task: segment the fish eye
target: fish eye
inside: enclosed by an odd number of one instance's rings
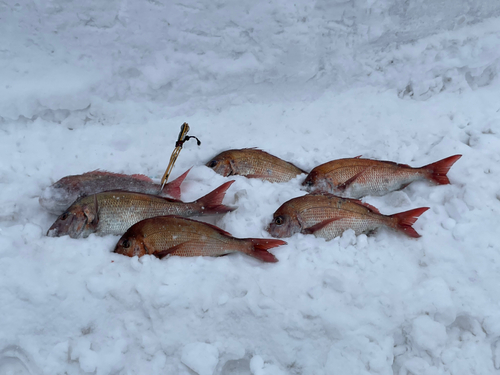
[[[129,240],[125,240],[122,242],[122,246],[125,248],[129,248],[130,246],[130,242]]]
[[[275,224],[280,225],[282,225],[284,221],[283,217],[281,216],[279,216],[274,219]]]
[[[218,163],[218,161],[217,160],[213,160],[209,162],[208,165],[209,168],[214,168]]]
[[[70,213],[66,212],[59,218],[62,220],[66,220],[69,215],[69,214]]]

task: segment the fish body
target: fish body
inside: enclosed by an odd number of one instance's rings
[[[134,225],[121,237],[116,246],[114,252],[132,257],[135,256],[154,255],[160,258],[171,255],[182,256],[220,256],[236,252],[241,252],[266,262],[277,262],[277,258],[266,250],[271,248],[286,244],[286,242],[273,239],[261,239],[249,238],[241,239],[233,237],[228,233],[213,225],[175,216],[163,216],[144,220]]]
[[[212,168],[215,172],[224,176],[239,175],[249,178],[256,178],[272,182],[286,182],[301,174],[306,172],[292,164],[261,150],[250,148],[245,149],[237,149],[225,151],[219,154],[206,164],[207,167]]]
[[[305,196],[292,199],[284,203],[273,215],[273,219],[267,230],[274,237],[289,237],[296,233],[311,234],[329,240],[341,235],[346,229],[353,229],[356,235],[372,232],[380,227],[387,227],[401,231],[411,237],[421,237],[411,226],[421,214],[430,208],[424,207],[392,215],[382,215],[375,207],[354,199],[342,198],[329,194],[310,194]]]
[[[187,203],[177,200],[139,193],[135,193],[124,191],[109,191],[99,193],[79,199],[60,216],[50,228],[47,235],[53,237],[67,235],[73,238],[86,237],[92,233],[100,235],[114,234],[121,235],[134,224],[144,219],[162,215],[197,216],[226,213],[236,209],[221,204],[228,188],[235,181],[229,181],[205,196],[193,202]]]
[[[439,184],[449,184],[450,182],[446,174],[454,163],[462,156],[455,155],[420,168],[413,168],[408,165],[385,161],[357,158],[350,158],[331,161],[316,167],[310,172],[303,184],[309,192],[324,192],[334,194],[341,197],[358,198],[369,195],[379,196],[394,191],[402,189],[414,181],[427,180]]]
[[[50,212],[60,215],[74,202],[80,198],[105,191],[116,190],[122,190],[153,195],[166,196],[176,199],[180,199],[180,186],[189,172],[189,170],[175,180],[169,183],[160,191],[161,186],[155,183],[147,176],[138,174],[132,175],[120,174],[103,171],[93,171],[78,175],[67,176],[59,180],[44,190],[39,198],[40,205]]]

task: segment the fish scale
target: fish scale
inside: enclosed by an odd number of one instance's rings
[[[283,182],[288,181],[291,173],[294,173],[294,169],[287,165],[278,165],[282,163],[273,162],[269,160],[265,160],[264,158],[257,158],[254,160],[252,160],[251,165],[245,168],[243,168],[241,174],[244,175],[257,175],[266,176],[266,179],[271,182]]]
[[[176,202],[168,202],[168,205],[164,199],[148,196],[143,196],[133,193],[121,192],[123,193],[102,193],[98,195],[99,221],[97,229],[101,234],[110,234],[123,233],[133,224],[144,219],[157,216],[168,215],[179,215],[186,216],[193,215],[195,211],[194,205],[188,203]],[[93,197],[88,197],[82,200],[82,204],[93,204]]]
[[[374,164],[371,160],[355,159],[359,164],[355,164],[347,166],[339,166],[331,169],[325,174],[324,178],[327,184],[330,185],[331,192],[342,197],[351,197],[356,198],[368,195],[380,195],[379,192],[385,192],[398,190],[412,182],[418,180],[425,179],[425,175],[423,172],[400,165],[386,164],[381,162]],[[356,176],[358,176],[349,186],[345,187],[342,185]]]
[[[242,248],[242,244],[233,239],[225,238],[221,236],[211,236],[203,235],[200,237],[199,233],[188,229],[194,229],[185,227],[175,232],[163,231],[147,236],[147,242],[152,244],[154,249],[160,249],[165,250],[184,243],[186,244],[180,249],[175,251],[170,255],[187,256],[213,256],[231,253],[236,249]]]
[[[307,227],[311,227],[326,220],[333,219],[338,219],[327,226],[323,230],[330,230],[339,235],[345,230],[350,228],[355,230],[358,233],[363,233],[371,231],[382,225],[393,226],[390,219],[379,214],[375,213],[368,208],[364,206],[341,199],[334,198],[332,202],[333,207],[327,207],[323,206],[317,207],[307,208],[300,212],[300,218]]]

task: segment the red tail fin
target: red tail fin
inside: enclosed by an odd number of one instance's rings
[[[192,168],[190,168],[180,176],[176,179],[166,184],[164,188],[164,193],[165,193],[175,199],[180,199],[181,193],[180,187],[182,183],[188,174],[191,169]]]
[[[395,214],[389,217],[397,219],[396,228],[411,237],[417,238],[421,236],[416,232],[412,226],[416,221],[420,215],[427,211],[430,207],[424,207],[420,208],[414,209],[408,211]]]
[[[201,212],[206,215],[213,214],[220,214],[230,212],[237,208],[227,206],[222,204],[225,194],[227,190],[234,182],[234,180],[225,183],[206,195],[200,198],[196,201],[201,207]]]
[[[251,241],[253,245],[253,249],[252,249],[247,253],[248,255],[265,262],[278,262],[278,259],[272,254],[267,251],[268,249],[287,244],[287,242],[280,240],[271,239],[267,239],[247,238],[246,241]]]
[[[429,171],[429,175],[428,178],[436,183],[441,185],[450,184],[448,177],[446,175],[455,162],[460,159],[462,155],[455,155],[444,159],[428,165],[421,168]]]

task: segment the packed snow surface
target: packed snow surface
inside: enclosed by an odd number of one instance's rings
[[[459,375],[500,373],[500,248],[498,237],[500,222],[500,4],[495,1],[436,0],[400,1],[229,1],[189,0],[181,2],[122,0],[98,1],[5,1],[0,8],[0,374],[144,374],[215,375],[338,374]],[[193,166],[182,188],[182,200],[192,201],[228,180],[203,165],[222,150],[255,146],[308,170],[332,159],[359,156],[421,166],[455,154],[464,155],[448,172],[452,185],[435,186],[421,181],[385,196],[364,198],[386,215],[419,207],[431,207],[413,226],[423,237],[414,239],[387,229],[367,237],[349,232],[329,242],[301,233],[287,239],[288,245],[271,250],[280,261],[270,265],[240,254],[217,258],[130,258],[111,253],[119,237],[49,238],[44,234],[57,217],[41,209],[38,199],[43,189],[64,176],[99,169],[122,173],[143,173],[159,181],[183,121],[203,143],[187,142],[176,164],[172,179]],[[300,195],[304,174],[286,183],[272,183],[236,176],[223,203],[239,207],[232,213],[208,220],[238,237],[270,237],[264,229],[281,203]]]

